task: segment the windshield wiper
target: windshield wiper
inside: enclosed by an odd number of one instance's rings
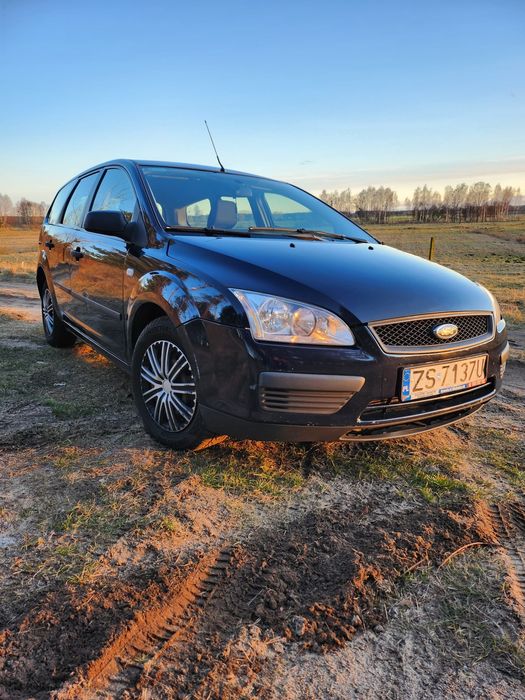
[[[363,239],[340,234],[317,230],[311,230],[303,228],[296,228],[298,229],[279,227],[249,227],[249,232],[261,232],[259,233],[270,232],[285,233],[300,236],[311,236],[319,239],[323,238],[327,238],[339,240],[350,240],[357,243],[367,243],[370,241]]]
[[[225,235],[241,237],[250,237],[250,232],[248,231],[203,227],[181,226],[165,226],[164,229],[170,232],[183,232],[202,233],[209,236],[218,235]]]
[[[342,234],[316,230],[311,230],[303,228],[267,227],[249,227],[247,231],[242,230],[224,229],[204,227],[181,226],[164,226],[165,230],[171,232],[194,233],[201,233],[208,236],[223,235],[237,237],[250,237],[252,233],[282,233],[296,237],[307,237],[322,240],[323,238],[339,240],[349,240],[358,243],[370,243],[370,241],[363,239]]]

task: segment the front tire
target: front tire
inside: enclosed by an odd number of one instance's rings
[[[58,314],[51,291],[45,283],[41,291],[41,306],[43,327],[46,340],[51,346],[61,348],[72,347],[76,341],[76,337],[67,328]]]
[[[188,449],[203,448],[218,441],[206,430],[200,412],[197,382],[197,370],[191,352],[185,348],[178,332],[169,319],[162,317],[154,320],[143,330],[135,346],[132,361],[132,386],[135,403],[146,430],[155,440],[174,449]]]

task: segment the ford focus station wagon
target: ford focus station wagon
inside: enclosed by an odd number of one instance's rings
[[[452,423],[476,411],[499,391],[508,354],[505,324],[496,299],[481,286],[444,267],[386,246],[323,202],[290,184],[239,172],[182,164],[117,160],[91,168],[62,186],[42,224],[37,277],[45,335],[51,345],[65,348],[81,338],[130,373],[135,403],[147,431],[157,440],[174,448],[193,448],[223,435],[241,439],[296,441],[373,440],[413,434]]]

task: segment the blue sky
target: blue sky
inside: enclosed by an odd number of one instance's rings
[[[444,0],[439,3],[350,0],[241,2],[236,0],[183,2],[154,0],[148,2],[31,0],[0,0],[0,193],[48,201],[61,183],[89,165],[118,156],[213,164],[214,158],[202,120],[208,119],[225,166],[289,180],[311,191],[382,184],[395,187],[403,198],[419,183],[441,188],[445,183],[483,179],[525,187],[525,0]]]

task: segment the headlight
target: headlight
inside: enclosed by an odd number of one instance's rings
[[[502,333],[506,326],[506,322],[502,315],[501,309],[499,303],[496,298],[492,296],[494,304],[494,309],[495,317],[497,332]]]
[[[491,299],[493,306],[496,328],[498,333],[502,333],[506,326],[506,322],[502,315],[501,309],[498,301],[494,295],[487,288],[482,285],[480,285],[487,293]]]
[[[279,342],[296,343],[318,345],[327,345],[350,346],[355,344],[354,336],[346,324],[337,316],[317,307],[278,297],[235,289],[230,289],[241,303],[248,317],[252,335],[255,339]]]

